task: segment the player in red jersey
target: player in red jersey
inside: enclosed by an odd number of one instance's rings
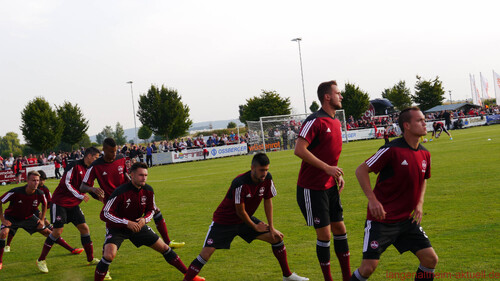
[[[359,166],[356,171],[357,178],[368,200],[367,216],[363,249],[363,259],[361,265],[353,274],[351,280],[367,280],[374,271],[378,265],[380,256],[392,243],[400,253],[411,250],[421,262],[415,276],[415,280],[433,280],[435,268],[438,262],[438,258],[427,236],[420,225],[423,214],[423,205],[427,179],[431,177],[430,154],[419,142],[419,138],[427,134],[425,117],[418,107],[412,107],[401,111],[398,123],[403,133],[403,137],[392,141],[388,144],[383,146],[371,157]],[[379,173],[374,190],[372,190],[369,175],[370,172]]]
[[[54,227],[52,232],[46,240],[43,247],[42,252],[38,260],[39,262],[45,260],[54,243],[61,236],[65,224],[72,222],[80,232],[83,249],[77,249],[81,253],[85,249],[88,264],[97,264],[98,259],[94,259],[93,252],[93,245],[90,236],[90,232],[88,226],[85,221],[85,217],[79,206],[83,199],[86,203],[89,199],[88,194],[83,194],[79,191],[79,187],[88,168],[99,156],[99,150],[94,147],[86,148],[83,159],[77,161],[65,171],[56,189],[52,198],[51,215],[51,220]]]
[[[321,109],[311,115],[305,120],[296,143],[295,154],[303,160],[301,165],[297,185],[297,201],[308,226],[314,226],[317,238],[316,252],[325,281],[332,281],[330,266],[330,242],[332,232],[334,237],[334,249],[340,264],[344,281],[349,280],[350,276],[350,254],[347,240],[346,229],[343,219],[343,210],[340,199],[340,194],[344,187],[343,170],[338,166],[338,162],[342,148],[341,126],[339,120],[334,118],[336,111],[342,108],[342,96],[335,80],[320,84],[317,91],[319,99],[322,105]]]
[[[283,240],[283,234],[278,230],[274,228],[273,221],[273,212],[272,199],[276,194],[276,190],[270,173],[268,173],[270,161],[266,154],[262,153],[258,153],[253,158],[250,171],[240,175],[234,179],[224,199],[213,214],[213,221],[206,236],[203,249],[200,254],[190,265],[184,281],[190,281],[202,268],[207,262],[216,249],[229,249],[231,243],[235,236],[239,236],[249,243],[256,239],[262,240],[271,244],[273,252],[281,267],[283,275],[283,280],[310,280],[307,278],[301,277],[290,271],[287,260],[287,255]],[[252,216],[264,198],[264,207],[268,223],[267,224]]]
[[[128,239],[137,247],[144,245],[149,247],[162,254],[167,262],[175,267],[184,274],[187,272],[187,268],[178,256],[150,227],[146,225],[153,218],[155,206],[153,189],[150,185],[146,184],[148,172],[148,166],[144,163],[134,163],[131,168],[131,181],[120,186],[111,194],[101,212],[101,220],[106,221],[106,236],[103,257],[96,267],[94,280],[103,280],[108,270],[110,264],[116,256],[118,250],[124,240]],[[204,281],[204,278],[196,276],[195,280],[200,281]]]
[[[453,139],[451,135],[448,131],[443,123],[441,122],[435,121],[437,122],[433,122],[433,130],[431,139],[428,141],[433,141],[434,136],[436,139],[440,137],[441,133],[444,131],[450,138],[450,140],[454,140]]]
[[[0,197],[0,219],[2,223],[0,234],[0,270],[2,267],[2,261],[5,245],[5,238],[7,238],[10,228],[22,228],[31,234],[38,232],[47,237],[51,234],[51,230],[44,226],[44,221],[47,208],[46,198],[41,190],[37,189],[40,181],[40,174],[35,171],[29,171],[27,178],[27,185],[11,189]],[[66,248],[71,248],[61,237],[55,242]],[[43,272],[48,272],[43,262],[37,263],[39,269]],[[42,204],[42,210],[38,218],[35,214],[40,203]],[[2,204],[10,202],[9,206],[3,213]]]

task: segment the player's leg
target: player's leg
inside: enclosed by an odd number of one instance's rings
[[[375,270],[378,265],[379,261],[378,259],[363,259],[361,265],[352,275],[350,280],[353,281],[364,281],[368,279]]]
[[[158,238],[156,242],[152,245],[148,247],[150,247],[156,251],[162,254],[165,260],[170,264],[179,270],[181,273],[186,274],[187,272],[187,268],[180,258],[174,251],[174,250],[167,245],[162,239]]]
[[[429,248],[421,249],[414,254],[419,258],[420,264],[418,269],[417,269],[415,281],[416,280],[430,281],[434,279],[434,271],[438,262],[438,257],[433,248],[431,247]]]
[[[94,258],[93,249],[93,243],[91,239],[90,232],[88,225],[84,222],[84,223],[77,224],[76,226],[80,233],[81,243],[85,251],[87,259],[87,262],[89,262],[89,265],[98,263],[98,259]]]
[[[56,243],[63,247],[73,254],[79,254],[83,252],[83,248],[74,248],[69,245],[61,236],[62,231],[52,234],[51,230],[47,228],[44,228],[39,232],[43,235],[47,237],[45,243],[52,245]],[[51,216],[52,222],[55,226],[59,228],[63,228],[65,223],[67,222],[67,218],[68,216],[66,208],[59,206],[53,203],[50,212],[51,212]]]
[[[5,248],[5,252],[10,252],[10,249],[11,243],[17,231],[17,228],[10,228],[7,239]]]
[[[61,228],[54,228],[52,232],[48,232],[51,230],[45,229],[43,230],[47,233],[48,233],[47,237],[44,243],[41,254],[38,259],[38,262],[42,261],[46,261],[45,260],[53,245],[59,239],[63,231],[63,230],[62,226]]]
[[[164,219],[161,212],[157,207],[155,210],[155,214],[153,218],[155,222],[156,227],[162,238],[164,242],[172,248],[180,248],[184,246],[186,244],[183,242],[177,242],[170,240],[165,220]]]
[[[8,235],[9,231],[9,227],[6,226],[2,224],[1,226],[0,235],[0,271],[2,268],[3,260],[3,256],[4,252],[6,239]]]
[[[94,280],[97,281],[103,281],[109,269],[109,266],[116,256],[117,251],[123,240],[124,239],[120,237],[116,242],[110,242],[105,244],[103,252],[103,256],[99,263],[97,265],[95,271]],[[118,246],[117,244],[113,243],[118,243]]]
[[[329,194],[329,205],[331,224],[330,223],[331,228],[334,238],[334,249],[338,260],[340,265],[343,278],[343,281],[347,281],[351,278],[350,259],[350,254],[347,237],[346,229],[345,225],[343,221],[343,210],[339,194],[337,188],[332,188],[327,191]]]

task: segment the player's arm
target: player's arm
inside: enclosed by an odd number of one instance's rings
[[[277,236],[282,239],[284,235],[279,231],[274,228],[273,221],[273,209],[272,198],[268,198],[270,199],[264,199],[264,208],[266,216],[268,223],[269,230],[273,237],[275,237]]]
[[[262,222],[258,223],[260,224],[255,224],[251,219],[245,209],[245,204],[242,202],[238,204],[235,204],[236,213],[238,216],[243,222],[251,227],[258,232],[265,232],[269,230],[269,229],[268,225]]]
[[[100,188],[95,188],[89,185],[89,183],[93,183],[93,182],[95,178],[95,171],[94,167],[90,167],[86,172],[85,176],[80,186],[80,191],[83,193],[91,192],[97,196],[102,200],[103,199],[105,194],[104,192],[105,191]]]
[[[418,225],[422,221],[423,213],[423,207],[427,180],[424,180],[423,184],[422,185],[422,190],[420,198],[418,203],[415,209],[412,214],[413,222],[417,222]]]
[[[80,194],[78,191],[79,186],[75,187],[73,183],[75,178],[77,178],[74,174],[74,173],[78,173],[78,169],[75,169],[75,167],[73,167],[63,175],[63,179],[66,187],[70,192],[73,196],[80,200],[85,200],[83,201],[88,202],[89,198],[87,194]]]
[[[46,212],[47,212],[47,200],[45,196],[46,195],[42,195],[43,199],[41,203],[42,205],[41,213],[41,217],[39,218],[39,222],[43,225],[44,225]]]
[[[381,220],[385,219],[386,212],[385,211],[382,204],[379,202],[374,193],[371,186],[369,174],[371,171],[366,162],[364,162],[358,166],[355,173],[359,183],[368,200],[368,207],[372,216],[376,218]]]
[[[329,175],[335,178],[337,178],[343,174],[343,170],[337,166],[331,166],[326,163],[318,158],[307,149],[309,145],[308,141],[302,137],[298,137],[297,140],[294,152],[296,156],[300,158],[304,161],[313,166],[324,171]]]
[[[1,200],[0,203],[0,219],[3,225],[8,226],[12,225],[11,224],[11,222],[4,217],[3,210],[3,206],[2,206],[3,204]]]

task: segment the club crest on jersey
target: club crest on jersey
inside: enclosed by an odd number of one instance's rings
[[[56,219],[56,221],[61,221],[62,220],[61,216],[57,216]]]
[[[373,249],[377,249],[379,247],[379,243],[377,241],[374,241],[370,242],[370,247]]]
[[[147,197],[146,196],[142,196],[141,199],[141,205],[145,205],[147,200]]]
[[[426,160],[422,160],[422,172],[425,172],[426,170],[427,164]]]
[[[209,238],[207,241],[207,245],[212,245],[213,243],[213,239]]]
[[[316,217],[314,219],[314,224],[320,224],[321,221],[320,218]]]
[[[33,202],[33,207],[37,207],[38,205],[38,201],[35,199]]]
[[[265,187],[261,187],[259,191],[259,196],[263,196],[265,189]]]
[[[123,167],[122,166],[118,166],[118,169],[117,167],[119,174],[123,174]]]

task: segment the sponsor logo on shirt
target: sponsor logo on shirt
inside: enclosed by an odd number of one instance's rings
[[[408,161],[407,163],[406,158],[401,164],[401,165],[405,166],[403,165],[408,166]]]
[[[259,196],[263,196],[265,189],[265,187],[261,187],[259,191]]]
[[[371,241],[370,246],[372,249],[377,249],[379,247],[379,243],[376,241]]]
[[[33,202],[33,207],[37,207],[38,205],[38,201],[35,199]]]
[[[422,172],[425,172],[426,170],[427,164],[426,160],[422,160]]]
[[[145,205],[146,203],[147,197],[146,196],[142,196],[141,199],[141,205]]]
[[[119,174],[123,174],[123,167],[122,166],[118,166],[118,172]]]

